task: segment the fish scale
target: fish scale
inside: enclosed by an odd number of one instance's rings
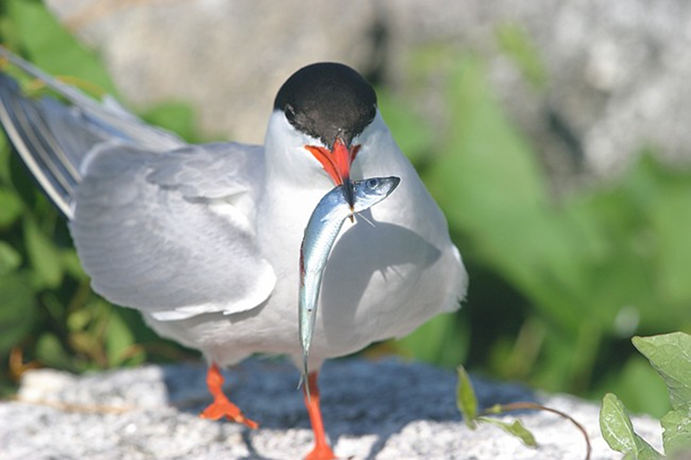
[[[308,222],[300,249],[299,327],[299,331],[303,354],[303,367],[300,384],[304,384],[309,396],[308,367],[308,359],[314,328],[323,273],[330,253],[345,220],[353,215],[364,211],[388,197],[400,183],[400,178],[394,176],[370,178],[353,182],[354,201],[352,210],[348,203],[342,185],[336,186],[322,198],[314,210]]]

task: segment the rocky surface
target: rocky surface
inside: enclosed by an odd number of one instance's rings
[[[31,371],[24,376],[18,400],[0,402],[0,459],[7,460],[108,460],[123,459],[272,460],[302,458],[311,446],[312,436],[300,393],[296,388],[299,373],[285,361],[251,359],[225,374],[233,400],[250,416],[262,423],[258,430],[252,431],[231,422],[212,422],[199,419],[197,414],[210,400],[204,384],[205,368],[202,364],[155,366],[93,374],[79,377],[52,370]],[[524,413],[519,416],[533,431],[540,445],[538,449],[527,448],[495,427],[487,425],[471,432],[461,420],[454,401],[456,380],[453,373],[419,364],[408,364],[395,360],[372,362],[360,360],[341,360],[327,363],[322,374],[322,406],[328,433],[339,456],[355,460],[376,459],[557,459],[568,460],[585,458],[584,437],[569,423],[549,413]],[[609,449],[599,435],[596,405],[561,395],[534,395],[522,387],[473,379],[481,405],[537,398],[540,402],[568,413],[585,425],[593,444],[593,460],[620,459],[621,455]],[[656,445],[660,444],[659,425],[648,418],[636,418],[638,432]]]
[[[597,0],[536,1],[494,0],[437,0],[425,2],[410,0],[351,0],[346,7],[340,2],[285,0],[279,9],[274,1],[212,0],[143,0],[132,2],[105,0],[45,0],[68,27],[100,53],[129,102],[142,106],[172,99],[189,101],[197,108],[204,131],[246,142],[261,142],[274,95],[285,78],[300,66],[323,59],[347,62],[396,92],[433,120],[441,114],[439,79],[432,75],[424,81],[410,69],[415,51],[430,45],[477,53],[487,60],[493,88],[514,121],[526,132],[554,174],[570,178],[584,171],[598,175],[620,170],[636,150],[651,145],[667,158],[690,157],[691,86],[686,83],[691,72],[690,34],[691,4],[685,0],[604,2]],[[507,24],[520,28],[534,48],[547,76],[544,85],[531,85],[503,50],[497,37]],[[444,69],[449,62],[438,62],[439,69]]]

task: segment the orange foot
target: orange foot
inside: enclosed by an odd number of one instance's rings
[[[305,460],[336,460],[337,458],[330,447],[327,445],[322,446],[315,446],[313,450],[305,457]]]
[[[336,460],[337,458],[333,452],[327,441],[320,409],[320,395],[317,380],[319,375],[315,372],[311,372],[308,377],[309,385],[304,387],[304,400],[313,429],[315,440],[315,445],[311,452],[306,456],[305,460]],[[309,388],[309,393],[306,389]]]
[[[207,374],[207,385],[214,398],[214,402],[207,407],[200,415],[201,418],[213,420],[218,420],[225,417],[236,422],[245,424],[248,428],[255,429],[259,426],[257,423],[245,417],[241,410],[228,399],[223,393],[222,388],[224,380],[217,365],[212,362]]]

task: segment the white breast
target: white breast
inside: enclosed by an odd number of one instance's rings
[[[456,309],[466,292],[467,275],[458,252],[450,240],[446,220],[408,161],[397,148],[387,129],[379,129],[374,136],[365,140],[372,152],[361,151],[354,165],[353,179],[390,175],[401,176],[401,184],[389,197],[369,210],[353,224],[347,220],[329,258],[324,276],[320,303],[311,352],[310,367],[316,370],[323,359],[352,353],[375,341],[405,335],[436,314]],[[257,205],[257,238],[263,256],[273,267],[277,280],[273,293],[263,305],[251,311],[227,316],[211,314],[174,323],[152,324],[156,330],[205,351],[210,358],[222,364],[231,364],[252,353],[261,352],[292,355],[299,363],[301,352],[298,330],[299,246],[309,217],[320,198],[334,186],[320,177],[304,181],[276,180],[268,173],[266,192]]]

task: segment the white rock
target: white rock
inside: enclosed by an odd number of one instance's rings
[[[150,366],[76,377],[57,372],[31,371],[24,380],[29,387],[21,389],[20,396],[32,387],[56,390],[42,395],[50,404],[27,403],[18,401],[0,403],[0,457],[4,460],[92,459],[99,460],[188,459],[210,460],[259,459],[295,459],[303,457],[311,446],[312,437],[300,392],[296,390],[298,372],[285,361],[262,361],[253,359],[226,373],[230,397],[251,417],[260,422],[260,429],[251,432],[231,422],[211,422],[199,419],[197,414],[210,400],[204,384],[206,368],[202,365]],[[484,425],[472,432],[460,419],[454,400],[456,380],[453,373],[423,365],[388,360],[374,363],[360,360],[341,360],[327,363],[322,374],[322,407],[327,429],[337,455],[355,460],[376,459],[554,459],[584,459],[585,447],[583,438],[573,425],[549,413],[524,413],[518,415],[534,433],[541,446],[536,450],[528,448],[493,426]],[[585,426],[593,442],[593,460],[620,459],[621,455],[608,449],[599,433],[597,405],[566,396],[536,395],[540,402],[568,413]],[[536,397],[522,387],[473,379],[482,406]],[[660,445],[660,427],[648,417],[638,417],[634,419],[639,433],[655,445]]]

